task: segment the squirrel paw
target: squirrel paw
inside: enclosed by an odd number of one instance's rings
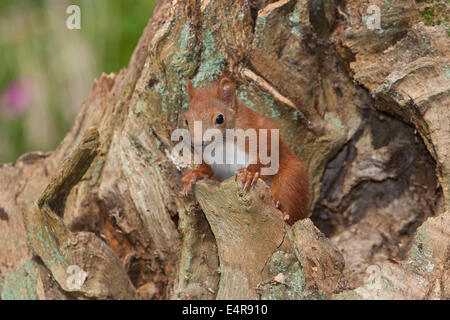
[[[272,199],[272,203],[278,210],[280,207],[280,201],[275,199]]]
[[[290,219],[290,215],[287,212],[283,211],[283,210],[280,205],[280,201],[276,199],[272,199],[272,203],[275,207],[277,209],[282,211],[283,218],[286,222],[287,221]]]
[[[283,220],[287,222],[288,221],[290,220],[290,215],[280,207],[280,201],[275,199],[272,199],[272,203],[276,208],[277,209],[282,211]]]
[[[246,168],[242,168],[235,173],[235,180],[239,177],[243,185],[243,189],[245,193],[250,187],[255,185],[260,175],[259,172],[256,172],[250,171]]]
[[[203,172],[194,170],[185,175],[181,180],[182,184],[182,189],[181,193],[185,196],[189,194],[193,191],[192,187],[197,181],[202,179],[209,178],[209,175]]]

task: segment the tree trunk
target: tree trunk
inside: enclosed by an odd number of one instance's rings
[[[150,299],[318,299],[375,298],[444,299],[450,296],[449,262],[450,248],[450,186],[449,39],[444,26],[425,27],[418,6],[411,0],[371,1],[381,9],[381,29],[370,29],[366,21],[371,18],[362,0],[303,0],[255,1],[160,0],[127,68],[118,73],[99,77],[70,131],[54,152],[25,154],[14,163],[0,165],[0,286],[1,299],[69,299],[73,298]],[[271,205],[264,182],[258,181],[256,188],[245,194],[233,178],[223,182],[203,181],[195,185],[194,196],[182,197],[180,179],[186,171],[169,152],[175,144],[170,138],[174,128],[185,127],[183,114],[189,104],[184,79],[189,77],[197,88],[216,80],[224,73],[236,80],[240,99],[257,112],[278,122],[283,140],[304,160],[311,178],[312,216],[289,227],[283,222],[281,213]]]

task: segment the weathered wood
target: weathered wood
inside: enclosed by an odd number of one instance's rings
[[[389,298],[428,299],[449,297],[449,186],[450,182],[449,139],[449,45],[444,26],[425,27],[419,9],[408,0],[388,1],[374,0],[381,10],[381,30],[367,29],[366,4],[361,1],[309,0],[251,1],[163,0],[158,3],[126,70],[98,78],[76,119],[72,129],[54,152],[25,154],[14,163],[0,165],[0,290],[2,299],[136,298],[141,299],[256,299]],[[189,103],[184,80],[189,77],[197,88],[217,79],[224,73],[235,79],[239,98],[257,112],[276,121],[284,141],[304,161],[311,178],[313,202],[311,218],[287,227],[270,201],[266,185],[261,180],[248,194],[232,179],[223,182],[203,181],[195,187],[195,196],[181,197],[180,179],[185,170],[170,153],[176,142],[170,139],[173,129],[185,127],[183,115]],[[70,265],[77,265],[88,274],[77,290],[68,285]],[[376,272],[371,277],[365,270]]]

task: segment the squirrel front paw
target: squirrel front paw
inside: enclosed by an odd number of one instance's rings
[[[193,170],[187,174],[181,179],[182,185],[182,194],[185,195],[191,194],[193,190],[192,187],[197,181],[202,179],[209,178],[209,174],[206,173],[201,171],[195,170]]]
[[[273,198],[272,200],[272,204],[273,204],[275,208],[282,211],[283,219],[284,221],[288,221],[290,220],[290,216],[287,212],[282,210],[279,200]]]
[[[235,173],[235,181],[238,177],[243,185],[244,192],[248,190],[252,185],[253,187],[260,176],[260,173],[258,172],[251,171],[246,168],[242,168]]]

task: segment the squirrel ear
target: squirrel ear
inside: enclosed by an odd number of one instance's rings
[[[195,90],[192,84],[192,83],[189,78],[186,78],[186,85],[187,91],[191,100],[192,100],[192,99],[195,95]]]
[[[222,100],[226,102],[229,107],[234,108],[235,106],[236,99],[235,92],[235,88],[234,84],[231,79],[227,77],[223,77],[219,80],[218,87],[218,97]]]

